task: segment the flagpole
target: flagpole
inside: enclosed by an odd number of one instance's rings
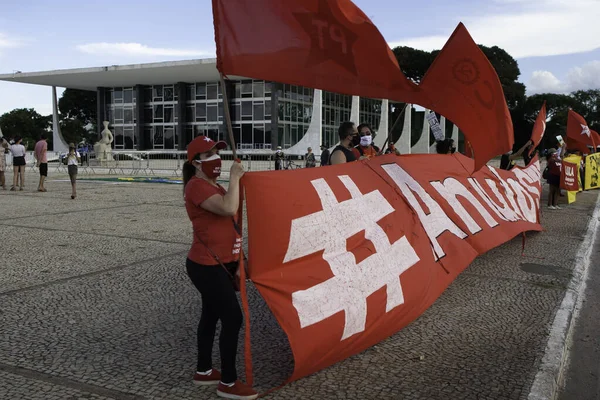
[[[388,132],[388,136],[382,147],[381,151],[383,152],[383,148],[387,145],[388,142],[391,142],[390,139],[391,138],[393,129],[395,128],[401,117],[402,117],[409,105],[407,102],[405,106],[399,115],[396,119],[394,123]]]
[[[234,160],[237,159],[236,145],[235,140],[233,135],[231,118],[230,113],[229,104],[225,82],[224,78],[222,73],[220,73],[220,81],[223,100],[223,107],[225,115],[225,119],[228,133],[229,141],[231,145],[233,157]]]

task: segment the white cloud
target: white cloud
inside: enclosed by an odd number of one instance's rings
[[[600,0],[495,0],[493,6],[488,6],[484,13],[478,15],[472,14],[461,18],[476,42],[488,46],[496,45],[504,49],[515,58],[571,54],[590,51],[600,47],[598,39],[600,35]],[[403,45],[430,51],[436,49],[441,49],[450,35],[451,30],[442,35],[408,38],[389,43],[392,47]],[[448,20],[452,20],[454,16],[448,16]]]
[[[185,49],[163,48],[151,47],[137,43],[93,43],[78,45],[76,49],[87,54],[100,55],[136,56],[172,56],[177,57],[200,56],[207,56],[214,55],[209,52],[191,49]]]
[[[564,81],[560,80],[549,71],[535,71],[527,85],[527,95],[538,93],[569,93],[577,90],[600,89],[600,61],[592,61],[580,67],[575,67],[569,70]]]
[[[23,43],[23,41],[19,39],[9,36],[0,32],[0,51],[3,49],[13,48],[20,47]]]

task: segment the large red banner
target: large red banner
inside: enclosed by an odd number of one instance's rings
[[[474,161],[460,154],[448,155],[381,156],[370,160],[320,168],[289,171],[249,172],[243,178],[247,205],[249,236],[249,275],[288,337],[295,360],[295,368],[290,380],[298,379],[357,353],[379,342],[409,324],[425,311],[476,257],[527,230],[539,230],[540,174],[539,162],[536,158],[528,167],[506,171],[485,167],[470,176]]]

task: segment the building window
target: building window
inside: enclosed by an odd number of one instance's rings
[[[206,107],[206,103],[196,103],[196,121],[206,121],[207,112]]]
[[[207,87],[207,94],[206,98],[209,100],[217,100],[218,98],[218,88],[216,84],[208,84]]]
[[[174,99],[174,91],[173,86],[164,86],[164,90],[163,91],[164,95],[163,97],[164,101],[173,101]]]
[[[159,101],[163,101],[163,86],[161,85],[156,85],[158,86],[153,86],[153,101],[155,102]]]
[[[124,90],[124,103],[131,104],[129,103],[133,103],[133,90],[129,88],[128,88]]]
[[[163,126],[154,126],[153,129],[153,148],[164,148],[164,135]]]
[[[218,109],[216,104],[207,104],[206,108],[207,116],[207,121],[211,122],[215,122],[218,121]]]
[[[206,84],[204,83],[197,83],[196,86],[196,100],[205,100],[206,98]]]
[[[171,123],[174,122],[173,110],[173,106],[171,105],[165,105],[164,108],[164,113],[163,122],[167,123]]]
[[[164,116],[163,109],[163,105],[155,105],[154,108],[154,122],[163,122],[163,114]]]

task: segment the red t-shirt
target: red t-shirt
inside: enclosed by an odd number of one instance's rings
[[[225,195],[227,191],[221,186],[215,187],[203,179],[193,177],[187,184],[185,188],[185,204],[188,215],[192,223],[194,234],[193,244],[188,254],[189,259],[201,265],[219,265],[206,246],[210,248],[219,258],[222,263],[234,262],[238,260],[242,243],[242,239],[235,229],[232,217],[215,214],[202,208],[201,204],[207,199],[216,194]],[[202,241],[198,241],[198,236]]]
[[[548,160],[549,172],[551,175],[560,176],[561,174],[562,162],[560,158],[555,155],[554,155]]]

